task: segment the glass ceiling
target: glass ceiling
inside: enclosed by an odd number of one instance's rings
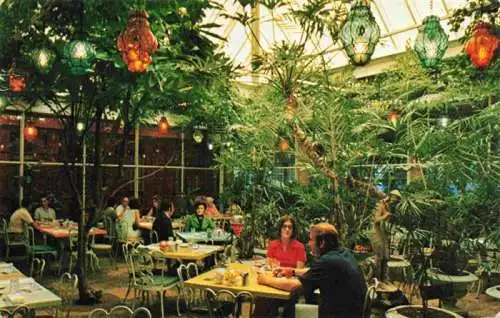
[[[446,21],[454,9],[464,6],[468,0],[372,0],[371,5],[371,10],[381,30],[381,38],[372,57],[374,59],[392,55],[403,52],[408,44],[412,46],[417,34],[417,29],[425,17],[431,14],[439,16],[442,20],[442,26],[449,36],[450,41],[456,40],[463,35],[463,31],[451,32],[449,26]],[[223,11],[212,9],[206,12],[205,23],[216,23],[222,25],[213,31],[228,41],[214,41],[233,59],[236,64],[243,66],[245,70],[250,71],[250,63],[252,54],[251,35],[249,28],[234,20],[223,15]],[[287,16],[290,6],[277,8],[272,11],[262,5],[258,5],[260,47],[265,51],[269,51],[275,43],[299,41],[302,29]],[[306,45],[307,52],[318,52],[325,51],[324,58],[333,67],[341,67],[348,64],[348,58],[339,42],[333,44],[330,37],[326,35],[321,38],[317,37],[310,39]],[[236,0],[216,0],[216,2],[225,8],[226,14],[233,15],[246,12],[250,14],[249,6],[245,9]],[[297,8],[308,0],[290,0],[292,8]]]

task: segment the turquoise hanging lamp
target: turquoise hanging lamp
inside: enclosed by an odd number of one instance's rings
[[[364,65],[369,62],[380,37],[380,29],[376,22],[374,17],[370,10],[369,4],[369,0],[357,0],[354,4],[349,13],[346,21],[340,33],[340,38],[343,44],[345,50],[350,59],[351,63],[355,65]]]
[[[77,75],[83,75],[91,71],[91,67],[93,62],[95,58],[95,50],[92,44],[84,40],[77,39],[67,44],[64,48],[64,61],[68,66],[72,74]]]
[[[424,68],[436,68],[443,57],[448,47],[448,36],[440,25],[440,21],[438,17],[432,14],[433,4],[433,0],[430,0],[430,9],[431,15],[425,18],[422,24],[419,28],[418,34],[415,43],[414,49],[421,63]]]

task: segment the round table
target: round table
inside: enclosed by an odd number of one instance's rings
[[[500,285],[495,285],[497,286],[493,286],[487,289],[486,289],[485,293],[491,297],[496,299],[499,300],[500,300]]]

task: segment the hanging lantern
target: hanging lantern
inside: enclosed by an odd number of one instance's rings
[[[366,0],[357,0],[349,12],[347,19],[340,33],[340,38],[343,44],[345,50],[351,61],[354,65],[364,65],[368,63],[380,38],[380,29],[376,22],[374,17],[371,12]]]
[[[9,87],[10,91],[17,93],[19,93],[23,92],[26,87],[27,77],[27,73],[20,69],[16,67],[15,63],[14,63],[9,71]]]
[[[37,138],[38,134],[38,129],[33,125],[29,124],[25,126],[23,132],[24,130],[24,137],[27,141],[31,142],[35,140]]]
[[[7,97],[3,95],[0,95],[0,110],[8,105],[9,102]]]
[[[195,143],[199,144],[203,141],[204,137],[203,132],[199,129],[195,129],[193,133],[193,139],[195,142]]]
[[[166,117],[162,117],[160,121],[159,122],[159,130],[160,134],[166,134],[168,132],[169,126],[168,121]]]
[[[131,12],[128,23],[124,30],[121,32],[117,40],[117,48],[120,53],[123,60],[128,65],[128,70],[132,72],[142,72],[146,71],[148,66],[152,63],[152,57],[149,55],[158,49],[158,42],[150,28],[147,11],[142,10],[136,10]]]
[[[289,144],[288,140],[284,139],[279,143],[279,148],[281,152],[286,152],[289,148]]]
[[[41,48],[34,51],[32,57],[35,66],[40,73],[45,74],[49,72],[52,67],[53,64],[55,59],[55,55],[52,50],[50,50],[46,48]]]
[[[486,23],[480,22],[476,27],[474,32],[472,36],[465,46],[465,50],[467,54],[470,58],[472,63],[477,67],[483,69],[487,68],[494,56],[497,49],[499,45],[499,39],[495,35],[490,33],[491,25]]]
[[[423,67],[428,68],[435,68],[444,55],[448,47],[448,36],[440,25],[439,17],[432,15],[427,17],[423,20],[423,24],[419,27],[419,31],[416,39],[414,48],[420,60]]]
[[[399,116],[397,112],[394,112],[389,115],[388,116],[387,118],[393,127],[397,126],[398,120],[398,119]]]
[[[64,48],[64,60],[69,67],[72,74],[77,75],[83,75],[87,73],[91,70],[92,63],[95,58],[95,50],[92,44],[86,41],[82,40],[74,40],[66,45]]]
[[[445,127],[447,127],[449,122],[449,118],[444,116],[444,117],[439,118],[439,122],[440,126]]]

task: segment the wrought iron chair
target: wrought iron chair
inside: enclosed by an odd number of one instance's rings
[[[143,317],[152,318],[152,315],[148,308],[143,307],[139,307],[134,310],[126,306],[122,305],[119,305],[112,308],[109,312],[102,308],[97,308],[91,311],[88,317],[90,318],[107,317],[125,317],[134,318]]]
[[[0,234],[2,237],[5,244],[6,251],[5,252],[5,259],[8,260],[13,259],[10,254],[11,250],[11,248],[21,248],[26,249],[28,243],[26,239],[26,231],[24,231],[24,234],[22,238],[13,238],[11,233],[9,233],[8,224],[7,220],[3,218],[1,219],[0,220]],[[24,255],[23,257],[19,257],[19,259],[21,258],[25,259]],[[18,258],[17,256],[16,259]]]
[[[159,238],[158,234],[155,230],[151,230],[150,232],[149,230],[149,236],[150,244],[158,243],[159,242]]]
[[[228,290],[219,290],[216,292],[210,288],[206,288],[205,291],[206,298],[208,305],[210,318],[222,317],[226,317],[230,315],[233,317],[241,317],[243,310],[243,304],[248,302],[249,313],[244,317],[252,317],[255,306],[254,305],[254,296],[250,293],[245,291],[235,294]]]
[[[61,275],[61,276],[58,282],[54,283],[53,286],[59,296],[61,297],[62,301],[61,312],[66,312],[65,317],[70,317],[70,307],[69,307],[73,300],[77,298],[78,292],[78,275],[66,272]]]
[[[127,266],[128,274],[128,283],[127,290],[123,299],[122,302],[125,303],[132,288],[133,284],[132,266],[131,262],[130,255],[137,247],[141,245],[141,244],[140,240],[136,242],[126,242],[126,243],[122,245],[122,252]]]
[[[32,317],[33,315],[33,311],[29,308],[25,306],[20,306],[15,308],[15,309],[11,311],[4,309],[0,309],[0,317],[5,318],[22,318],[27,317],[25,318]]]
[[[177,269],[177,273],[179,280],[179,284],[180,292],[178,293],[176,302],[177,310],[178,315],[181,316],[180,311],[180,301],[181,297],[183,297],[187,309],[191,311],[192,310],[197,310],[201,309],[205,311],[208,309],[200,305],[200,300],[204,297],[201,293],[198,298],[195,290],[184,285],[184,281],[192,278],[198,276],[199,273],[197,264],[192,262],[191,262],[186,265],[182,263]]]
[[[373,284],[369,286],[368,286],[364,301],[363,308],[362,318],[370,318],[371,312],[371,308],[372,302],[377,296],[376,288],[377,288],[379,283],[377,279],[373,279]]]
[[[32,277],[34,278],[39,282],[41,282],[43,278],[44,271],[45,269],[46,263],[45,259],[35,258],[33,260],[34,267],[33,265],[33,270]]]
[[[30,271],[30,276],[33,276],[34,266],[35,261],[34,260],[38,256],[42,258],[48,255],[52,255],[56,260],[58,251],[56,247],[48,245],[39,245],[35,244],[34,229],[30,226],[26,225],[25,230],[27,234],[26,236],[28,240],[27,253],[31,260]]]
[[[104,237],[105,242],[95,243],[95,235],[92,235],[91,240],[90,248],[95,252],[108,252],[108,253],[112,267],[114,265],[115,269],[117,268],[115,256],[116,254],[116,249],[115,234],[116,230],[113,230],[113,222],[111,218],[105,216],[104,221],[104,227],[107,233]]]
[[[295,318],[313,318],[318,317],[318,305],[310,304],[296,304],[295,307]]]
[[[168,289],[175,288],[179,289],[178,282],[178,277],[167,275],[167,259],[162,252],[158,251],[150,252],[148,249],[139,247],[130,254],[130,260],[132,276],[132,285],[136,295],[138,290],[148,301],[150,292],[154,292],[158,293],[160,297],[161,317],[165,318],[164,309],[164,294]],[[160,269],[160,274],[155,275],[152,271]],[[136,297],[134,299],[134,305],[135,303]]]

